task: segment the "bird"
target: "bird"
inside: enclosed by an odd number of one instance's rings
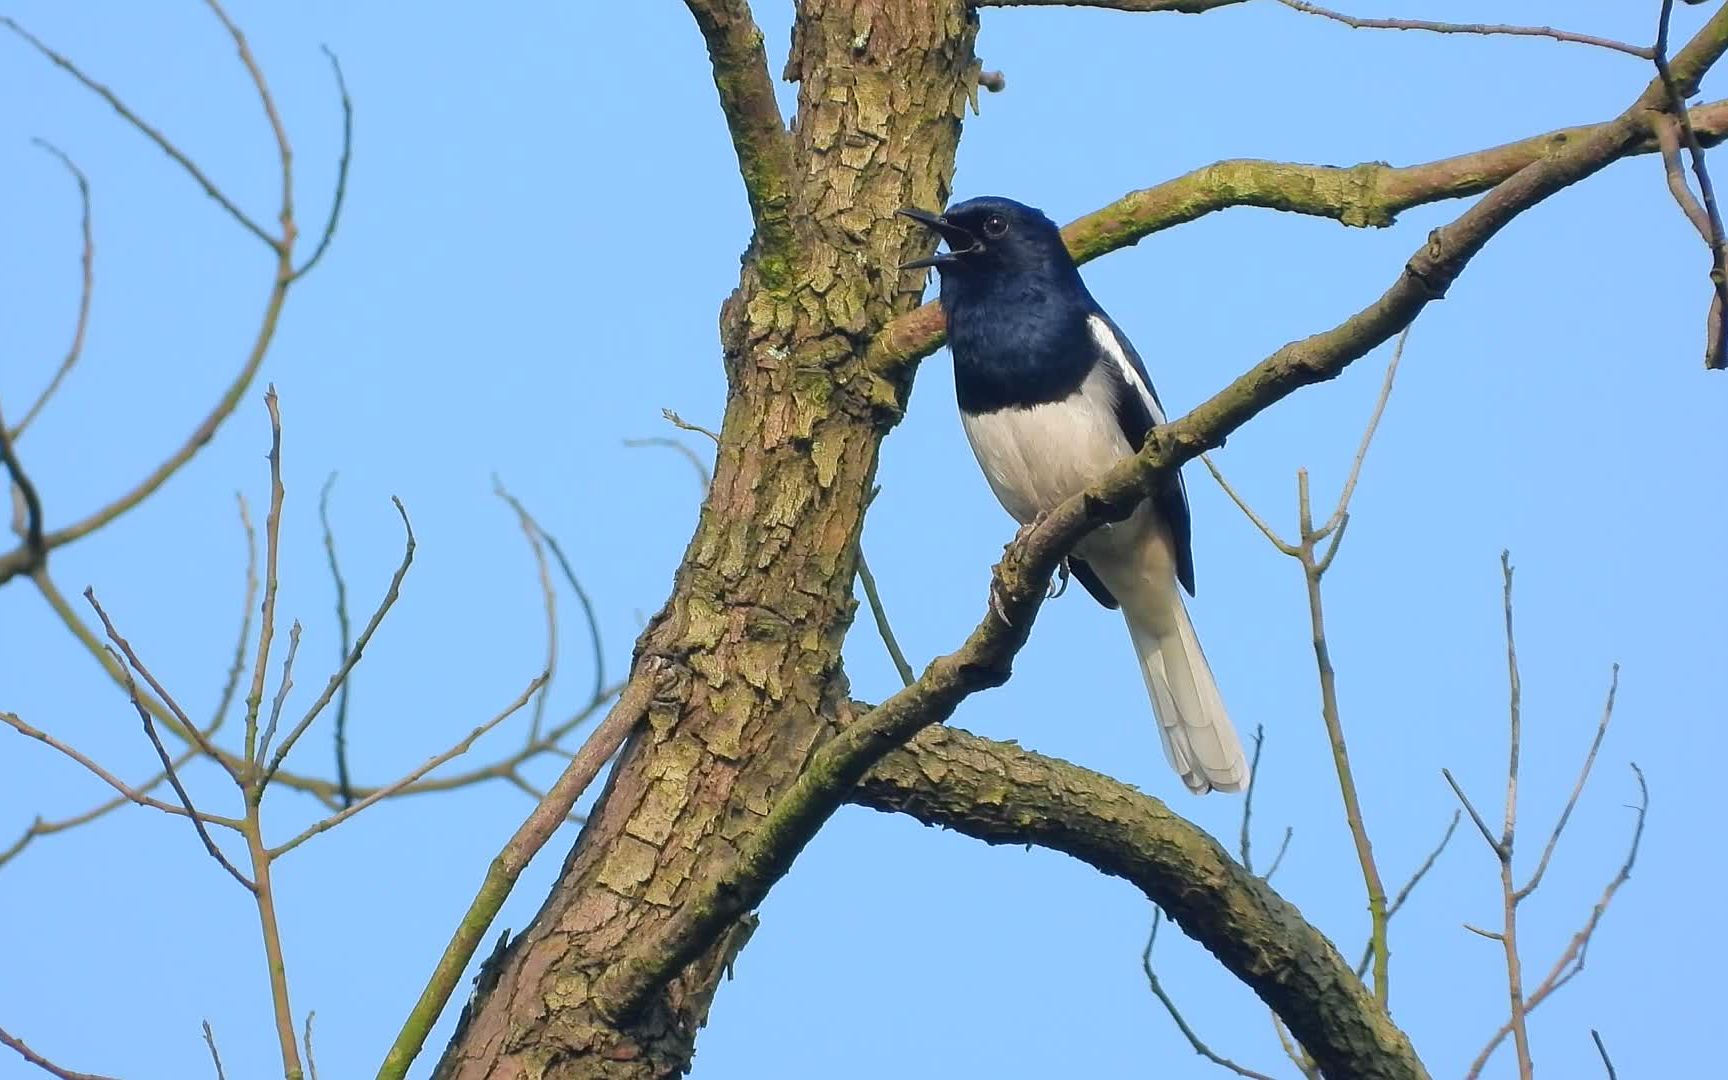
[[[1001,196],[986,196],[963,201],[938,214],[910,206],[898,212],[939,236],[948,250],[904,263],[902,270],[934,267],[940,274],[939,304],[946,318],[961,425],[990,487],[1008,514],[1027,527],[1140,449],[1149,431],[1167,419],[1142,361],[1123,331],[1091,295],[1054,222],[1038,209]],[[1144,677],[1166,756],[1190,791],[1242,791],[1250,767],[1177,586],[1195,593],[1190,510],[1179,470],[1123,521],[1102,526],[1080,541],[1065,562],[1072,576],[1104,607],[1122,611]]]

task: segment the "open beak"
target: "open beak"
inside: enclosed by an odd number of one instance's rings
[[[947,253],[938,253],[926,258],[909,261],[900,265],[901,270],[955,265],[959,256],[978,246],[977,239],[965,229],[949,222],[945,217],[915,208],[902,208],[897,213],[918,223],[938,234],[950,249]]]

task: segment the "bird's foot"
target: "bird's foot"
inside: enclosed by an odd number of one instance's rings
[[[1070,568],[1065,559],[1058,564],[1056,577],[1050,584],[1047,590],[1047,599],[1054,599],[1060,596],[1066,591],[1070,578]]]
[[[1013,620],[1005,613],[1005,599],[999,579],[993,577],[989,593],[989,605],[991,610],[1002,623],[1010,628],[1014,626]]]

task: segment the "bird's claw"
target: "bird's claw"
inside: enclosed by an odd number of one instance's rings
[[[1070,571],[1067,561],[1064,560],[1058,564],[1056,577],[1050,584],[1047,590],[1047,599],[1054,599],[1061,596],[1067,588],[1070,578]]]
[[[1014,626],[1013,620],[1007,615],[1004,606],[1004,599],[1002,595],[1000,582],[993,578],[989,592],[989,605],[991,610],[1004,625],[1010,627]]]

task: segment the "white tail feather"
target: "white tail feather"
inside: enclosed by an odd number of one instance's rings
[[[1242,790],[1249,780],[1249,765],[1240,740],[1232,724],[1181,597],[1171,588],[1144,591],[1136,598],[1123,597],[1123,609],[1150,696],[1166,755],[1189,789],[1197,793]]]

